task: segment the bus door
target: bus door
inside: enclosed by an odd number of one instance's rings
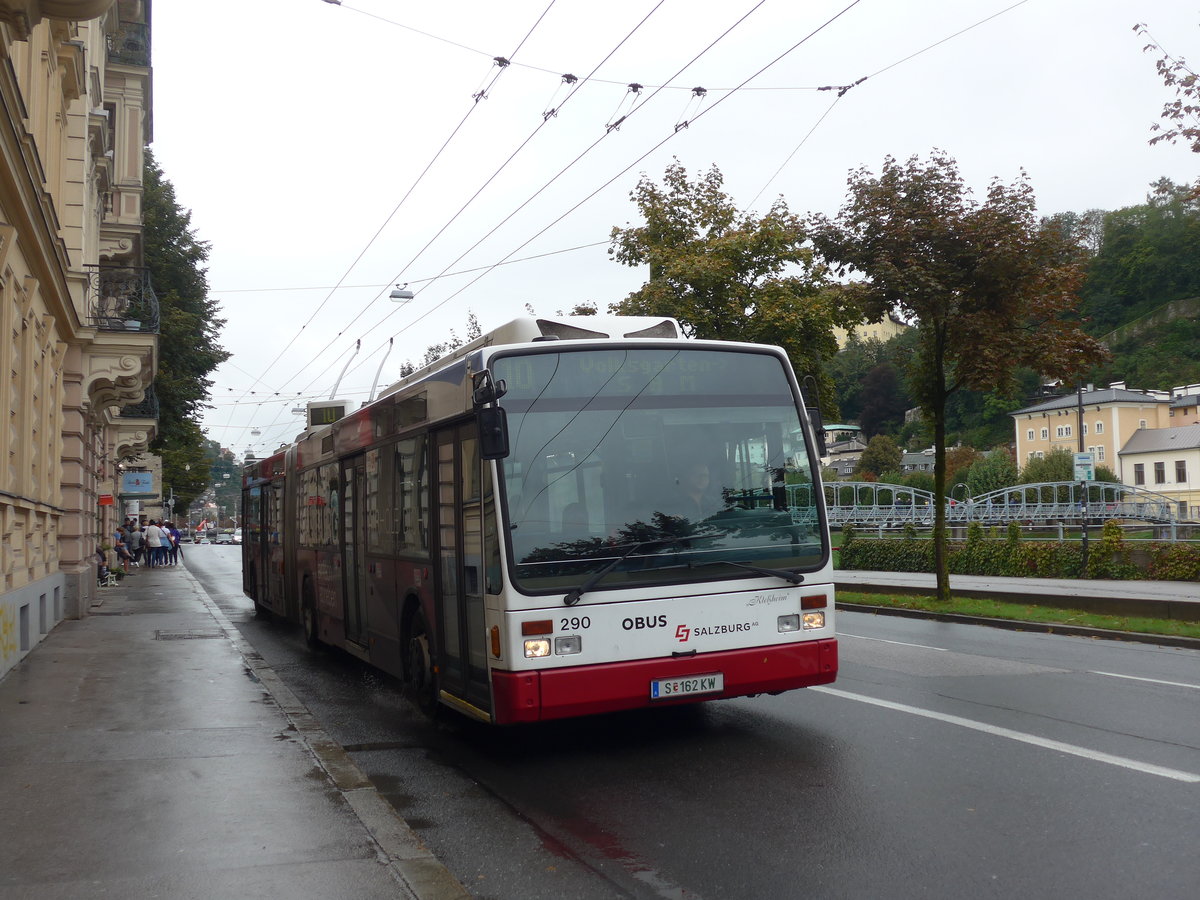
[[[265,595],[270,600],[269,605],[278,612],[283,613],[286,609],[285,589],[281,540],[282,540],[285,484],[277,481],[264,488],[263,505],[262,547],[263,571],[260,577]]]
[[[438,431],[435,435],[437,500],[436,557],[437,563],[437,646],[439,688],[486,712],[490,711],[491,705],[487,666],[484,606],[485,573],[482,483],[482,473],[476,427],[474,421]]]
[[[260,540],[263,519],[262,486],[255,486],[244,489],[242,497],[241,520],[243,527],[243,545],[240,549],[243,557],[243,591],[260,604],[267,603],[263,582],[264,576],[263,572],[265,558]]]
[[[269,579],[271,566],[269,541],[268,536],[272,525],[270,519],[270,498],[273,487],[268,483],[251,490],[255,508],[254,518],[249,528],[243,528],[243,543],[251,546],[251,558],[255,559],[254,579],[255,577],[254,596],[259,604],[268,607],[273,606],[274,595],[272,594]]]
[[[367,641],[366,630],[366,569],[365,462],[363,454],[342,461],[342,498],[341,551],[343,587],[345,637],[349,641],[365,646]]]

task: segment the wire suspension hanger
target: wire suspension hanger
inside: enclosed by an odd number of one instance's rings
[[[627,84],[627,91],[619,102],[606,127],[606,133],[617,130],[627,117],[628,113],[621,113],[622,108],[628,103],[631,111],[644,86],[636,82]]]

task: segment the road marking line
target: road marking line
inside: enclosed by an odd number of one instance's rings
[[[1200,775],[1141,762],[1134,760],[1087,749],[1082,747],[964,718],[823,686],[815,686],[807,689],[927,718],[1083,758],[1188,783],[1200,783]]]
[[[842,631],[838,631],[838,637],[851,637],[864,640],[873,641],[936,651],[941,652],[950,652],[946,648],[942,648],[884,639],[852,634]]]
[[[1115,673],[1096,671],[1089,671],[1089,674],[1093,674],[1112,677],[1148,682],[1156,684],[1194,689],[1200,690],[1200,684],[1181,683],[1177,682],[1149,678],[1126,675]]]

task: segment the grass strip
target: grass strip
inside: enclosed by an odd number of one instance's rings
[[[836,598],[841,603],[900,608],[990,618],[1076,626],[1108,630],[1174,636],[1200,639],[1200,622],[1139,617],[1127,617],[1089,613],[1084,611],[1025,604],[975,597],[952,596],[948,603],[941,603],[930,598],[916,595],[856,592],[838,590]]]

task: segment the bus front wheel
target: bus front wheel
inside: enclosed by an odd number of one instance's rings
[[[436,709],[437,701],[436,675],[434,671],[430,644],[429,631],[423,614],[418,610],[413,616],[409,630],[408,649],[408,677],[411,696],[418,707],[428,715],[433,715]]]

